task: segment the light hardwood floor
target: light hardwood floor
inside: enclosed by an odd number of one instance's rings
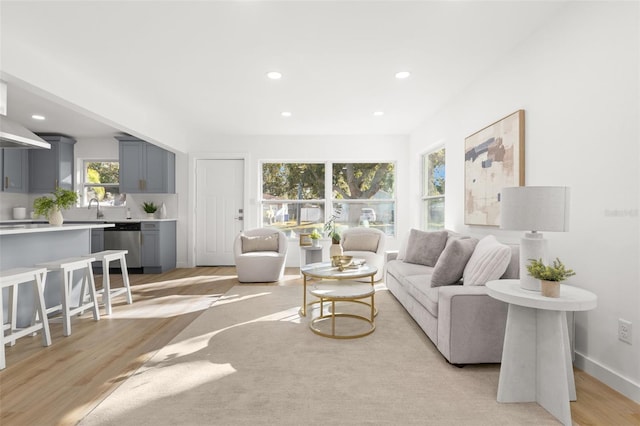
[[[42,348],[40,336],[20,338],[14,347],[6,347],[7,368],[0,372],[0,425],[74,425],[106,397],[141,365],[175,336],[231,287],[238,284],[233,267],[208,267],[201,268],[177,269],[164,274],[152,275],[131,275],[134,304],[126,305],[123,295],[115,298],[112,316],[103,316],[99,322],[92,321],[89,313],[72,321],[72,336],[63,337],[61,323],[51,323],[53,345]],[[580,370],[575,370],[578,400],[570,404],[575,425],[640,425],[640,406]],[[280,283],[273,285],[302,285],[296,269],[290,269]],[[120,275],[113,275],[113,286],[121,286]]]

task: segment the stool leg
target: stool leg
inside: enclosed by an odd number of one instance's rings
[[[15,284],[8,287],[9,292],[8,315],[8,319],[10,327],[9,332],[9,337],[8,342],[10,346],[14,346],[16,341],[12,336],[14,332],[17,328],[17,302],[18,284]]]
[[[5,369],[6,366],[5,349],[4,326],[2,325],[0,328],[0,370]],[[0,323],[4,323],[3,300],[3,293],[0,287]]]
[[[85,278],[88,279],[88,284],[90,295],[91,300],[93,303],[92,308],[93,312],[93,316],[96,321],[100,319],[100,316],[97,296],[96,291],[95,284],[92,267],[90,262],[85,270]]]
[[[128,274],[128,270],[126,262],[126,256],[123,254],[120,260],[121,271],[122,275],[123,285],[126,289],[126,299],[128,304],[132,304],[132,296],[130,288],[130,283]]]
[[[111,293],[110,284],[109,261],[104,257],[102,261],[103,269],[103,274],[102,278],[103,282],[103,293],[102,297],[103,299],[103,303],[105,306],[105,314],[110,316],[112,312],[111,305]]]
[[[68,337],[71,333],[71,327],[70,308],[69,303],[70,283],[72,283],[73,275],[73,271],[68,271],[64,269],[62,270],[63,280],[62,308],[63,324],[63,335]]]
[[[36,309],[42,321],[43,346],[51,346],[51,338],[49,325],[44,298],[44,287],[46,280],[47,273],[45,272],[42,274],[36,274],[35,284],[36,296]]]

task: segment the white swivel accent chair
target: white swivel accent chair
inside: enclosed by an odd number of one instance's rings
[[[345,230],[342,235],[342,240],[341,244],[343,248],[343,254],[352,256],[355,258],[361,258],[365,259],[366,263],[377,268],[378,270],[374,277],[375,282],[382,279],[384,266],[384,250],[386,234],[378,229],[366,227],[357,227]]]
[[[275,228],[258,228],[244,231],[237,235],[234,244],[234,254],[238,280],[243,283],[268,282],[280,281],[284,273],[288,244],[287,239],[284,233]]]

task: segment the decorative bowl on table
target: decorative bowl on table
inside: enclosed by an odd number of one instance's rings
[[[332,259],[332,266],[336,266],[341,272],[345,269],[350,266],[353,261],[353,256],[343,255],[339,255],[341,256],[334,256],[330,259]]]

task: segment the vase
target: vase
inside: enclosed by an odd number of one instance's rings
[[[560,295],[560,282],[554,281],[540,280],[541,286],[541,295],[547,297],[558,298]]]
[[[155,217],[155,213],[147,213],[147,218],[150,219],[154,219]]]
[[[312,241],[312,247],[320,247],[320,240],[318,239],[314,239],[310,240]]]
[[[48,216],[49,224],[53,226],[61,226],[63,223],[64,219],[61,211],[56,207],[57,208],[54,208],[50,211]]]
[[[335,256],[342,256],[343,254],[343,250],[341,245],[339,244],[332,244],[330,248],[330,257],[332,261],[332,266],[336,266],[338,265],[334,263],[333,258]]]

